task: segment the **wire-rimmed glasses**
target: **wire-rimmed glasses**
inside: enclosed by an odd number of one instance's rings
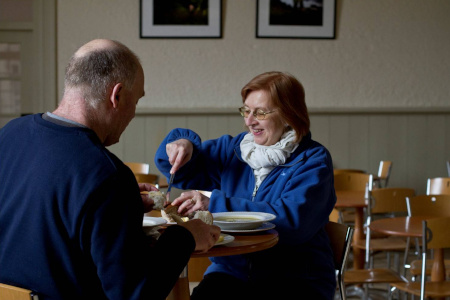
[[[274,110],[266,112],[260,109],[258,109],[252,113],[250,109],[244,106],[242,107],[240,107],[239,110],[240,114],[245,118],[249,118],[248,117],[251,113],[256,119],[260,120],[264,120],[267,114],[269,114],[274,112],[277,110]]]

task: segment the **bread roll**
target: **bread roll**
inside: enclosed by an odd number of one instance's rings
[[[149,198],[153,200],[154,203],[153,210],[160,210],[164,209],[164,204],[166,200],[166,199],[163,193],[159,191],[149,191],[147,192],[141,192],[141,194],[148,194]]]
[[[193,219],[199,219],[206,223],[207,224],[212,225],[213,223],[213,218],[212,214],[208,211],[196,211],[194,215]]]
[[[188,217],[184,217],[179,214],[178,211],[178,206],[168,205],[166,208],[161,210],[161,215],[167,222],[172,223],[186,222],[190,219]]]

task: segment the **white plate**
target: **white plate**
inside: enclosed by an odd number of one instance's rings
[[[245,230],[221,230],[222,232],[233,233],[250,233],[266,231],[272,229],[276,227],[276,225],[272,223],[268,222],[265,222],[259,227],[255,229]]]
[[[221,241],[216,243],[214,246],[222,245],[227,244],[233,241],[234,241],[235,237],[227,234],[222,234],[220,235],[224,237],[225,238]]]
[[[164,218],[160,217],[144,217],[143,222],[143,227],[153,227],[161,225],[168,223],[167,222]]]
[[[268,222],[276,218],[276,216],[272,214],[259,212],[244,212],[227,212],[213,213],[214,224],[218,226],[223,230],[250,230],[258,228],[265,222]]]

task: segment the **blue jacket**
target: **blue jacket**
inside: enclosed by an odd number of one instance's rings
[[[181,189],[212,190],[209,207],[210,212],[243,211],[251,211],[271,213],[277,215],[273,222],[279,234],[279,243],[271,249],[247,255],[211,258],[212,264],[205,273],[224,272],[245,280],[263,281],[272,278],[291,280],[312,280],[311,288],[327,289],[332,296],[335,289],[335,276],[332,251],[330,247],[328,238],[323,228],[336,202],[334,187],[332,160],[330,154],[324,146],[312,140],[310,133],[303,137],[299,146],[285,164],[276,167],[263,181],[256,194],[252,195],[256,183],[252,168],[241,158],[240,143],[246,132],[233,137],[225,135],[217,139],[202,142],[199,136],[191,130],[178,128],[171,131],[162,143],[156,153],[155,162],[160,171],[169,177],[170,166],[165,148],[166,144],[179,139],[187,139],[193,143],[194,151],[192,159],[178,171],[173,185]]]

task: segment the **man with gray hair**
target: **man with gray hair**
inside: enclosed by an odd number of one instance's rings
[[[51,299],[165,299],[194,251],[206,251],[213,246],[220,234],[220,228],[195,220],[168,227],[157,241],[146,236],[142,228],[143,214],[152,209],[154,203],[148,197],[140,195],[140,190],[156,190],[149,184],[138,185],[131,170],[105,147],[118,142],[121,135],[134,116],[138,100],[144,96],[144,73],[138,57],[124,45],[115,41],[100,39],[91,41],[79,48],[70,60],[66,70],[64,95],[57,109],[51,113],[36,114],[14,119],[0,130],[0,282],[33,290],[38,294],[40,300]]]

